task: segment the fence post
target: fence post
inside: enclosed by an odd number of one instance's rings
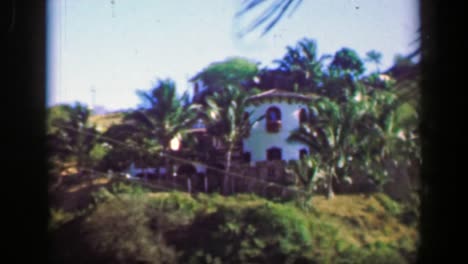
[[[192,188],[191,183],[191,175],[188,175],[187,178],[187,183],[188,193],[191,193],[192,189],[191,186]]]
[[[205,193],[208,193],[208,178],[206,172],[204,175],[204,187]]]

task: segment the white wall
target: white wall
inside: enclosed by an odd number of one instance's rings
[[[271,133],[266,131],[266,118],[263,119],[254,124],[248,138],[244,139],[243,143],[244,151],[251,153],[251,165],[258,161],[266,161],[266,150],[272,147],[278,147],[282,149],[282,159],[287,161],[292,159],[295,160],[299,159],[299,151],[304,148],[309,149],[306,145],[298,143],[289,143],[286,141],[292,130],[299,128],[299,112],[302,108],[306,108],[306,104],[295,103],[289,104],[286,102],[274,102],[272,103],[264,103],[257,106],[248,106],[246,111],[254,111],[251,116],[251,120],[254,120],[260,116],[265,114],[268,108],[274,106],[278,107],[281,112],[281,129],[276,133]]]

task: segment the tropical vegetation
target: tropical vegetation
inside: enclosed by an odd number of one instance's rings
[[[119,121],[104,128],[92,120],[93,113],[84,104],[60,105],[48,109],[47,130],[51,178],[50,191],[54,206],[50,228],[56,242],[68,237],[77,237],[72,251],[63,250],[58,242],[56,262],[169,263],[338,263],[360,263],[402,263],[414,261],[417,239],[415,232],[419,216],[417,175],[420,162],[418,118],[420,113],[417,63],[404,56],[396,57],[394,66],[383,72],[379,67],[382,56],[377,50],[369,51],[363,60],[352,48],[342,48],[332,55],[317,53],[317,42],[304,38],[295,45],[287,47],[284,57],[274,61],[275,66],[260,68],[258,63],[242,58],[231,58],[211,64],[199,72],[191,81],[204,84],[199,93],[191,99],[187,93],[179,95],[174,80],[160,79],[150,90],[137,92],[143,102],[138,108],[122,113]],[[250,96],[273,88],[280,88],[312,98],[300,127],[291,133],[288,140],[305,144],[311,153],[296,161],[287,161],[286,170],[292,178],[283,187],[296,193],[287,199],[268,199],[260,192],[241,194],[235,187],[237,182],[255,180],[255,175],[237,175],[242,162],[236,155],[254,123],[245,103]],[[367,195],[366,206],[357,210],[361,215],[346,215],[322,205],[339,202],[363,193]],[[162,168],[171,179],[152,181],[145,171],[143,179],[130,184],[123,176],[133,166],[144,168]],[[203,180],[194,174],[179,175],[172,169],[175,163],[190,164],[201,163],[210,168]],[[411,185],[404,195],[394,195],[390,190],[403,172],[409,175]],[[377,241],[362,234],[375,228],[374,217],[378,218],[380,227],[385,229]],[[370,187],[351,194],[337,188],[342,183],[352,186],[362,184]],[[87,198],[73,206],[62,206],[71,192]],[[196,126],[201,123],[209,137],[196,137]],[[390,239],[392,229],[405,231],[405,236]],[[175,183],[187,180],[187,193],[174,192],[185,188]],[[366,63],[374,65],[376,70],[366,74]],[[359,234],[342,228],[362,230]],[[220,148],[211,148],[214,141]],[[85,182],[91,187],[86,191]],[[266,186],[272,183],[258,182]]]

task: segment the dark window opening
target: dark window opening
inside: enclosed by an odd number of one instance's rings
[[[308,154],[306,149],[302,149],[299,151],[299,155],[300,159],[301,159],[307,156],[307,154]]]
[[[307,120],[307,114],[305,109],[301,109],[299,113],[299,123],[301,124],[306,122]]]
[[[244,152],[243,155],[243,161],[247,163],[250,163],[251,161],[251,153],[249,152]]]
[[[275,168],[273,167],[268,167],[267,172],[267,176],[270,177],[275,177]]]
[[[267,150],[267,160],[271,161],[272,160],[282,160],[282,150],[279,148],[274,147]]]
[[[195,82],[194,87],[194,95],[197,95],[200,91],[199,83],[197,82]]]
[[[266,127],[268,132],[278,132],[281,127],[281,111],[276,107],[269,107],[266,113]]]
[[[244,112],[243,117],[244,120],[248,120],[249,116],[249,113],[248,112]]]

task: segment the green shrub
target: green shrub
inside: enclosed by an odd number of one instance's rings
[[[105,187],[101,187],[96,191],[92,192],[91,195],[94,205],[116,198],[117,196],[121,197],[126,196],[140,196],[149,192],[151,192],[148,189],[144,188],[137,184],[131,183],[120,182],[116,182],[110,186],[110,188]]]
[[[89,263],[343,263],[406,263],[414,257],[415,244],[410,237],[387,244],[379,242],[362,247],[355,246],[338,232],[336,222],[330,221],[330,217],[313,209],[309,210],[302,210],[293,202],[283,203],[275,203],[251,194],[242,194],[225,197],[218,194],[209,195],[203,194],[191,195],[179,192],[159,193],[152,195],[140,195],[147,192],[134,184],[116,184],[108,189],[103,188],[93,194],[96,202],[93,210],[82,216],[74,236],[64,235],[62,241],[79,240],[90,249],[86,251],[77,251],[61,262],[72,263],[76,256],[89,256]],[[399,204],[383,196],[378,198],[387,210],[394,210],[394,203]],[[65,222],[64,227],[75,220],[57,220]],[[59,219],[68,219],[65,217],[55,217]]]
[[[96,205],[112,199],[116,197],[105,187],[101,187],[96,191],[91,193],[92,200],[94,205]]]
[[[60,209],[51,208],[50,210],[49,225],[49,229],[50,231],[54,231],[67,222],[73,219],[76,215],[74,213],[63,211],[65,210],[58,208]]]
[[[141,198],[135,197],[128,197],[124,199],[114,199],[101,203],[96,209],[83,223],[82,227],[85,239],[91,248],[95,258],[101,262],[110,263],[176,263],[176,254],[174,250],[166,245],[162,234],[151,229],[149,225],[150,220],[146,214],[146,204]]]
[[[378,211],[377,210],[374,206],[370,205],[369,205],[365,208],[365,212],[366,211],[370,213],[374,213]]]
[[[141,195],[150,192],[149,190],[145,188],[138,184],[132,183],[116,182],[118,183],[114,183],[111,187],[111,192],[115,195],[122,195],[120,194],[129,195]]]
[[[190,196],[190,195],[178,192],[172,192],[170,193],[164,193],[160,196],[149,198],[146,212],[151,221],[150,225],[153,230],[167,230],[191,223],[195,217],[196,213],[203,207],[197,201]]]
[[[197,263],[218,259],[223,263],[286,263],[303,258],[303,253],[308,250],[311,244],[311,240],[307,218],[297,209],[293,207],[269,202],[263,199],[259,198],[264,203],[245,206],[248,201],[238,202],[244,206],[228,206],[219,203],[216,212],[205,214],[198,214],[193,223],[184,229],[178,230],[170,234],[176,247],[183,252],[182,262]]]
[[[312,245],[310,253],[311,258],[319,263],[334,263],[337,255],[337,251],[349,246],[348,242],[345,241],[340,238],[336,227],[329,223],[325,220],[321,220],[317,218],[318,219],[310,219],[310,226],[312,238]]]
[[[391,246],[387,244],[380,242],[376,242],[376,243],[368,245],[362,248],[360,248],[353,246],[348,247],[343,250],[339,251],[337,259],[332,263],[343,264],[403,264],[408,263],[406,259],[400,254],[398,250]]]
[[[90,162],[91,161],[93,165],[98,165],[103,159],[106,156],[110,149],[106,145],[102,144],[95,144],[91,150],[89,154],[90,158]]]
[[[404,224],[409,226],[413,226],[418,224],[420,217],[420,199],[418,194],[416,193],[412,193],[407,201],[404,202],[402,208],[403,206],[402,211],[400,215],[400,221]]]
[[[370,250],[365,254],[363,260],[362,258],[362,263],[383,264],[403,264],[407,263],[406,259],[400,254],[398,250],[392,247],[387,244],[380,242],[376,242],[370,246]]]
[[[375,197],[378,201],[384,208],[387,212],[394,216],[395,216],[399,215],[402,211],[402,207],[399,203],[392,199],[388,196],[383,193],[379,193],[375,195]]]

